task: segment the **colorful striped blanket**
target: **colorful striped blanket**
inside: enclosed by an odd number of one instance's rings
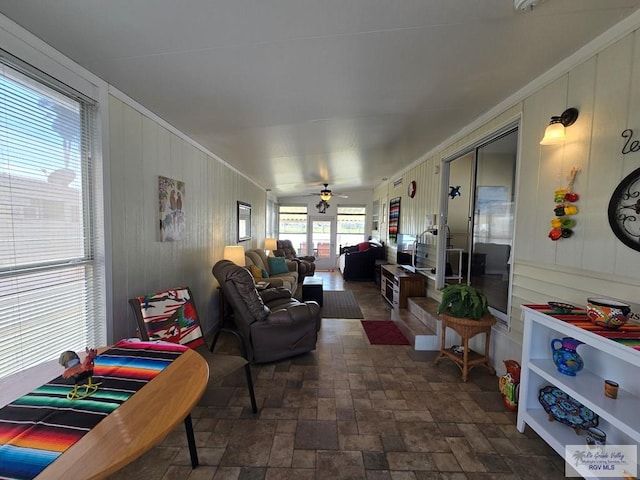
[[[561,314],[554,310],[547,304],[530,304],[522,306],[528,307],[538,312],[546,314],[552,317],[604,337],[640,351],[640,326],[628,323],[618,329],[607,329],[592,323],[587,316],[586,309],[576,309],[567,314]]]
[[[102,383],[94,394],[84,399],[68,400],[66,395],[74,388],[73,379],[56,378],[0,409],[0,479],[31,479],[35,477],[67,449],[79,440],[102,420],[150,381],[189,347],[162,342],[145,342],[123,340],[94,359],[93,383]]]

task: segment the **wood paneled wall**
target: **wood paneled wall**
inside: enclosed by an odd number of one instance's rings
[[[401,232],[417,234],[422,231],[426,216],[440,211],[440,179],[436,172],[443,158],[447,158],[520,118],[520,145],[518,162],[516,218],[513,251],[513,282],[511,318],[509,337],[519,343],[522,336],[521,304],[560,300],[584,306],[589,295],[608,296],[633,303],[635,313],[640,315],[640,253],[625,246],[613,234],[607,221],[607,206],[613,190],[626,175],[640,166],[640,152],[622,155],[621,151],[624,141],[620,132],[629,127],[640,136],[640,34],[636,30],[592,55],[505,109],[491,120],[459,138],[453,137],[438,151],[421,160],[417,166],[402,172],[374,191],[374,199],[387,199],[402,195]],[[580,194],[574,237],[554,242],[547,237],[554,209],[553,192],[567,185],[567,177],[573,166],[581,168],[573,188]],[[540,146],[539,142],[552,115],[560,115],[566,107],[576,107],[581,112],[577,122],[567,129],[567,142],[556,146]],[[416,198],[409,199],[405,189],[394,191],[393,181],[401,177],[407,182],[414,179],[419,183]],[[429,295],[439,298],[438,293],[431,290]]]
[[[135,322],[127,303],[129,298],[167,288],[190,285],[196,300],[198,311],[206,331],[217,321],[217,284],[211,272],[212,265],[220,259],[225,245],[237,243],[236,202],[240,200],[252,204],[252,240],[244,243],[245,249],[262,247],[264,241],[266,210],[266,192],[249,180],[217,159],[212,157],[118,98],[111,96],[109,101],[110,159],[111,189],[110,193],[113,278],[113,330],[110,340],[133,336],[135,332]],[[159,242],[158,176],[165,176],[185,182],[186,235],[182,241]]]

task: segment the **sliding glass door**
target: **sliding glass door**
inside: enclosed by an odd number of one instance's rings
[[[515,181],[518,135],[517,127],[512,127],[445,161],[445,178],[449,184],[447,201],[443,203],[444,234],[439,247],[444,251],[441,257],[445,266],[441,279],[442,283],[462,282],[471,284],[487,295],[491,311],[497,318],[508,322],[511,260],[515,198]]]

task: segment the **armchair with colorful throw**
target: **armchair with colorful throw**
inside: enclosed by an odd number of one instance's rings
[[[166,341],[186,345],[194,349],[204,357],[209,366],[209,378],[215,380],[222,378],[243,367],[245,371],[248,390],[253,413],[257,413],[257,407],[249,362],[245,355],[217,354],[212,352],[215,345],[208,347],[205,341],[191,290],[187,287],[173,288],[132,298],[129,302],[138,324],[139,334],[142,340],[153,340]],[[245,347],[242,342],[241,348]]]

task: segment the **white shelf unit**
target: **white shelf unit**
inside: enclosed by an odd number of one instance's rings
[[[631,348],[527,307],[523,305],[524,330],[522,364],[517,423],[518,430],[523,433],[527,424],[560,455],[564,457],[566,445],[586,444],[586,432],[579,434],[572,428],[557,421],[551,421],[538,399],[539,390],[549,384],[557,387],[599,415],[599,427],[607,434],[607,444],[640,445],[640,352]],[[551,340],[565,336],[572,337],[584,343],[576,349],[584,361],[584,369],[574,377],[559,373],[552,359]],[[615,380],[620,386],[617,400],[604,396],[604,379]]]
[[[446,248],[446,260],[449,264],[451,259],[450,256],[451,255],[457,254],[457,266],[456,271],[452,272],[453,275],[445,276],[445,280],[455,280],[461,282],[463,278],[463,257],[464,249],[458,248]]]

